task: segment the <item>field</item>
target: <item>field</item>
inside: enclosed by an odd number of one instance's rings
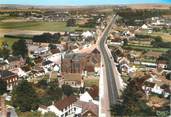
[[[0,22],[0,29],[15,29],[26,30],[41,31],[54,31],[58,32],[59,31],[63,32],[67,31],[71,32],[77,30],[75,29],[80,29],[87,30],[88,28],[71,27],[67,27],[66,24],[66,22],[47,22],[41,21],[43,22],[30,21],[26,21],[28,22]]]
[[[143,51],[143,50],[148,51],[152,51],[165,52],[169,50],[169,48],[156,48],[143,46],[139,46],[129,45],[128,46],[124,46],[124,48],[131,49],[133,49]]]
[[[18,39],[8,38],[4,37],[0,37],[0,45],[1,45],[3,41],[4,43],[4,41],[8,43],[9,47],[10,49],[11,47],[15,41],[19,40]]]
[[[91,87],[93,85],[99,86],[99,79],[95,77],[91,78],[85,78],[85,86],[87,87]]]
[[[156,32],[152,32],[150,35],[147,31],[143,31],[138,34],[147,35],[156,36],[160,36],[161,37],[163,41],[167,42],[171,42],[171,29],[169,29],[168,28],[167,33],[164,31]]]
[[[128,5],[129,8],[136,9],[169,9],[171,6],[170,4],[166,5],[168,4],[132,4]]]

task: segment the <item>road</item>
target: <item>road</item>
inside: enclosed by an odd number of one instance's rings
[[[115,64],[113,60],[113,58],[109,49],[105,43],[108,36],[108,34],[111,28],[113,23],[115,22],[116,18],[116,16],[114,15],[101,35],[98,40],[98,44],[102,57],[101,63],[102,67],[101,67],[102,72],[100,81],[100,85],[101,89],[100,93],[103,93],[101,94],[100,95],[100,107],[99,114],[103,117],[110,117],[110,105],[115,104],[116,104],[118,98],[119,98],[121,86],[120,84],[121,84],[119,79],[121,79],[120,76],[119,72],[118,72]]]

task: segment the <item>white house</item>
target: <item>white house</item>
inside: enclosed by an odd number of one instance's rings
[[[51,62],[53,61],[48,60],[46,62],[45,60],[42,64],[43,68],[45,71],[49,71],[49,70],[53,69],[53,68],[55,64],[56,63]]]
[[[79,100],[81,101],[88,102],[92,102],[93,100],[93,99],[87,91],[85,93],[81,95]]]
[[[74,104],[77,100],[76,97],[72,96],[68,96],[70,97],[64,97],[63,99],[52,103],[52,105],[51,105],[46,108],[45,108],[41,106],[38,108],[38,112],[39,111],[43,114],[47,112],[52,112],[56,114],[56,116],[61,117],[66,117],[74,115],[75,111],[76,108],[74,108]]]
[[[90,37],[93,38],[94,37],[94,33],[89,31],[85,31],[87,32],[83,32],[82,35],[83,39],[86,39]]]
[[[162,88],[162,86],[160,86],[153,82],[150,82],[146,81],[143,87],[142,87],[144,91],[145,89],[145,91],[148,96],[150,92],[156,93],[157,94],[161,94],[159,95],[163,94],[165,98],[166,97],[167,97],[171,94],[168,92],[171,92],[170,89],[168,91],[166,88]]]
[[[94,104],[98,105],[99,103],[99,102],[93,99],[90,94],[86,91],[85,93],[80,95],[79,101],[88,102],[92,102]]]
[[[34,55],[38,55],[47,53],[49,50],[49,48],[47,47],[40,47],[42,48],[38,48],[34,51]]]
[[[40,111],[42,115],[43,113],[43,115],[48,112],[47,107],[48,106],[40,105],[38,109],[39,113]]]

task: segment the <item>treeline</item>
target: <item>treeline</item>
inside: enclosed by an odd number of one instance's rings
[[[145,21],[145,19],[153,17],[159,17],[163,15],[170,14],[171,14],[171,10],[161,10],[157,9],[147,10],[148,9],[144,10],[135,10],[128,8],[127,9],[117,10],[115,11],[118,15],[122,17],[122,20],[121,18],[120,22],[125,24],[128,25],[136,26],[137,25],[142,25]],[[134,21],[137,20],[137,22]]]
[[[60,37],[61,37],[60,33],[53,33],[55,34],[48,33],[44,33],[40,35],[37,35],[33,36],[32,41],[35,42],[49,43],[59,43],[60,41]]]
[[[4,35],[4,37],[11,38],[16,38],[19,39],[17,38],[24,39],[32,39],[33,37],[29,35]]]

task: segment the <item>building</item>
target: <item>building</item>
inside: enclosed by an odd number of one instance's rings
[[[78,101],[74,103],[75,108],[76,112],[75,110],[75,116],[82,117],[98,117],[98,105],[94,104],[91,102]]]
[[[59,77],[58,80],[60,86],[63,86],[61,85],[65,84],[69,85],[74,88],[79,88],[84,86],[84,80],[82,76],[80,75],[82,74],[76,73],[66,73],[61,76],[63,77]]]
[[[5,82],[6,80],[7,86],[7,90],[11,90],[14,88],[12,87],[18,84],[18,79],[17,74],[14,73],[10,71],[6,70],[0,70],[0,79],[4,80]]]
[[[21,57],[11,56],[7,58],[4,62],[4,66],[3,67],[4,69],[2,70],[8,70],[22,67],[25,63],[25,60]]]
[[[61,62],[62,62],[61,67],[62,65],[62,72],[65,73],[82,73],[84,71],[91,72],[95,72],[95,67],[100,66],[100,53],[95,47],[92,51],[88,51],[83,53],[73,53],[65,54],[65,55]]]
[[[164,60],[157,60],[157,68],[163,68],[161,69],[167,68],[168,61]]]
[[[41,113],[52,112],[56,114],[56,116],[61,117],[66,117],[70,115],[74,115],[75,111],[74,104],[77,100],[76,97],[72,96],[68,96],[70,97],[64,97],[63,99],[52,103],[53,104],[47,107],[47,109],[44,105],[43,108],[41,105],[38,110],[39,111],[43,112]]]

